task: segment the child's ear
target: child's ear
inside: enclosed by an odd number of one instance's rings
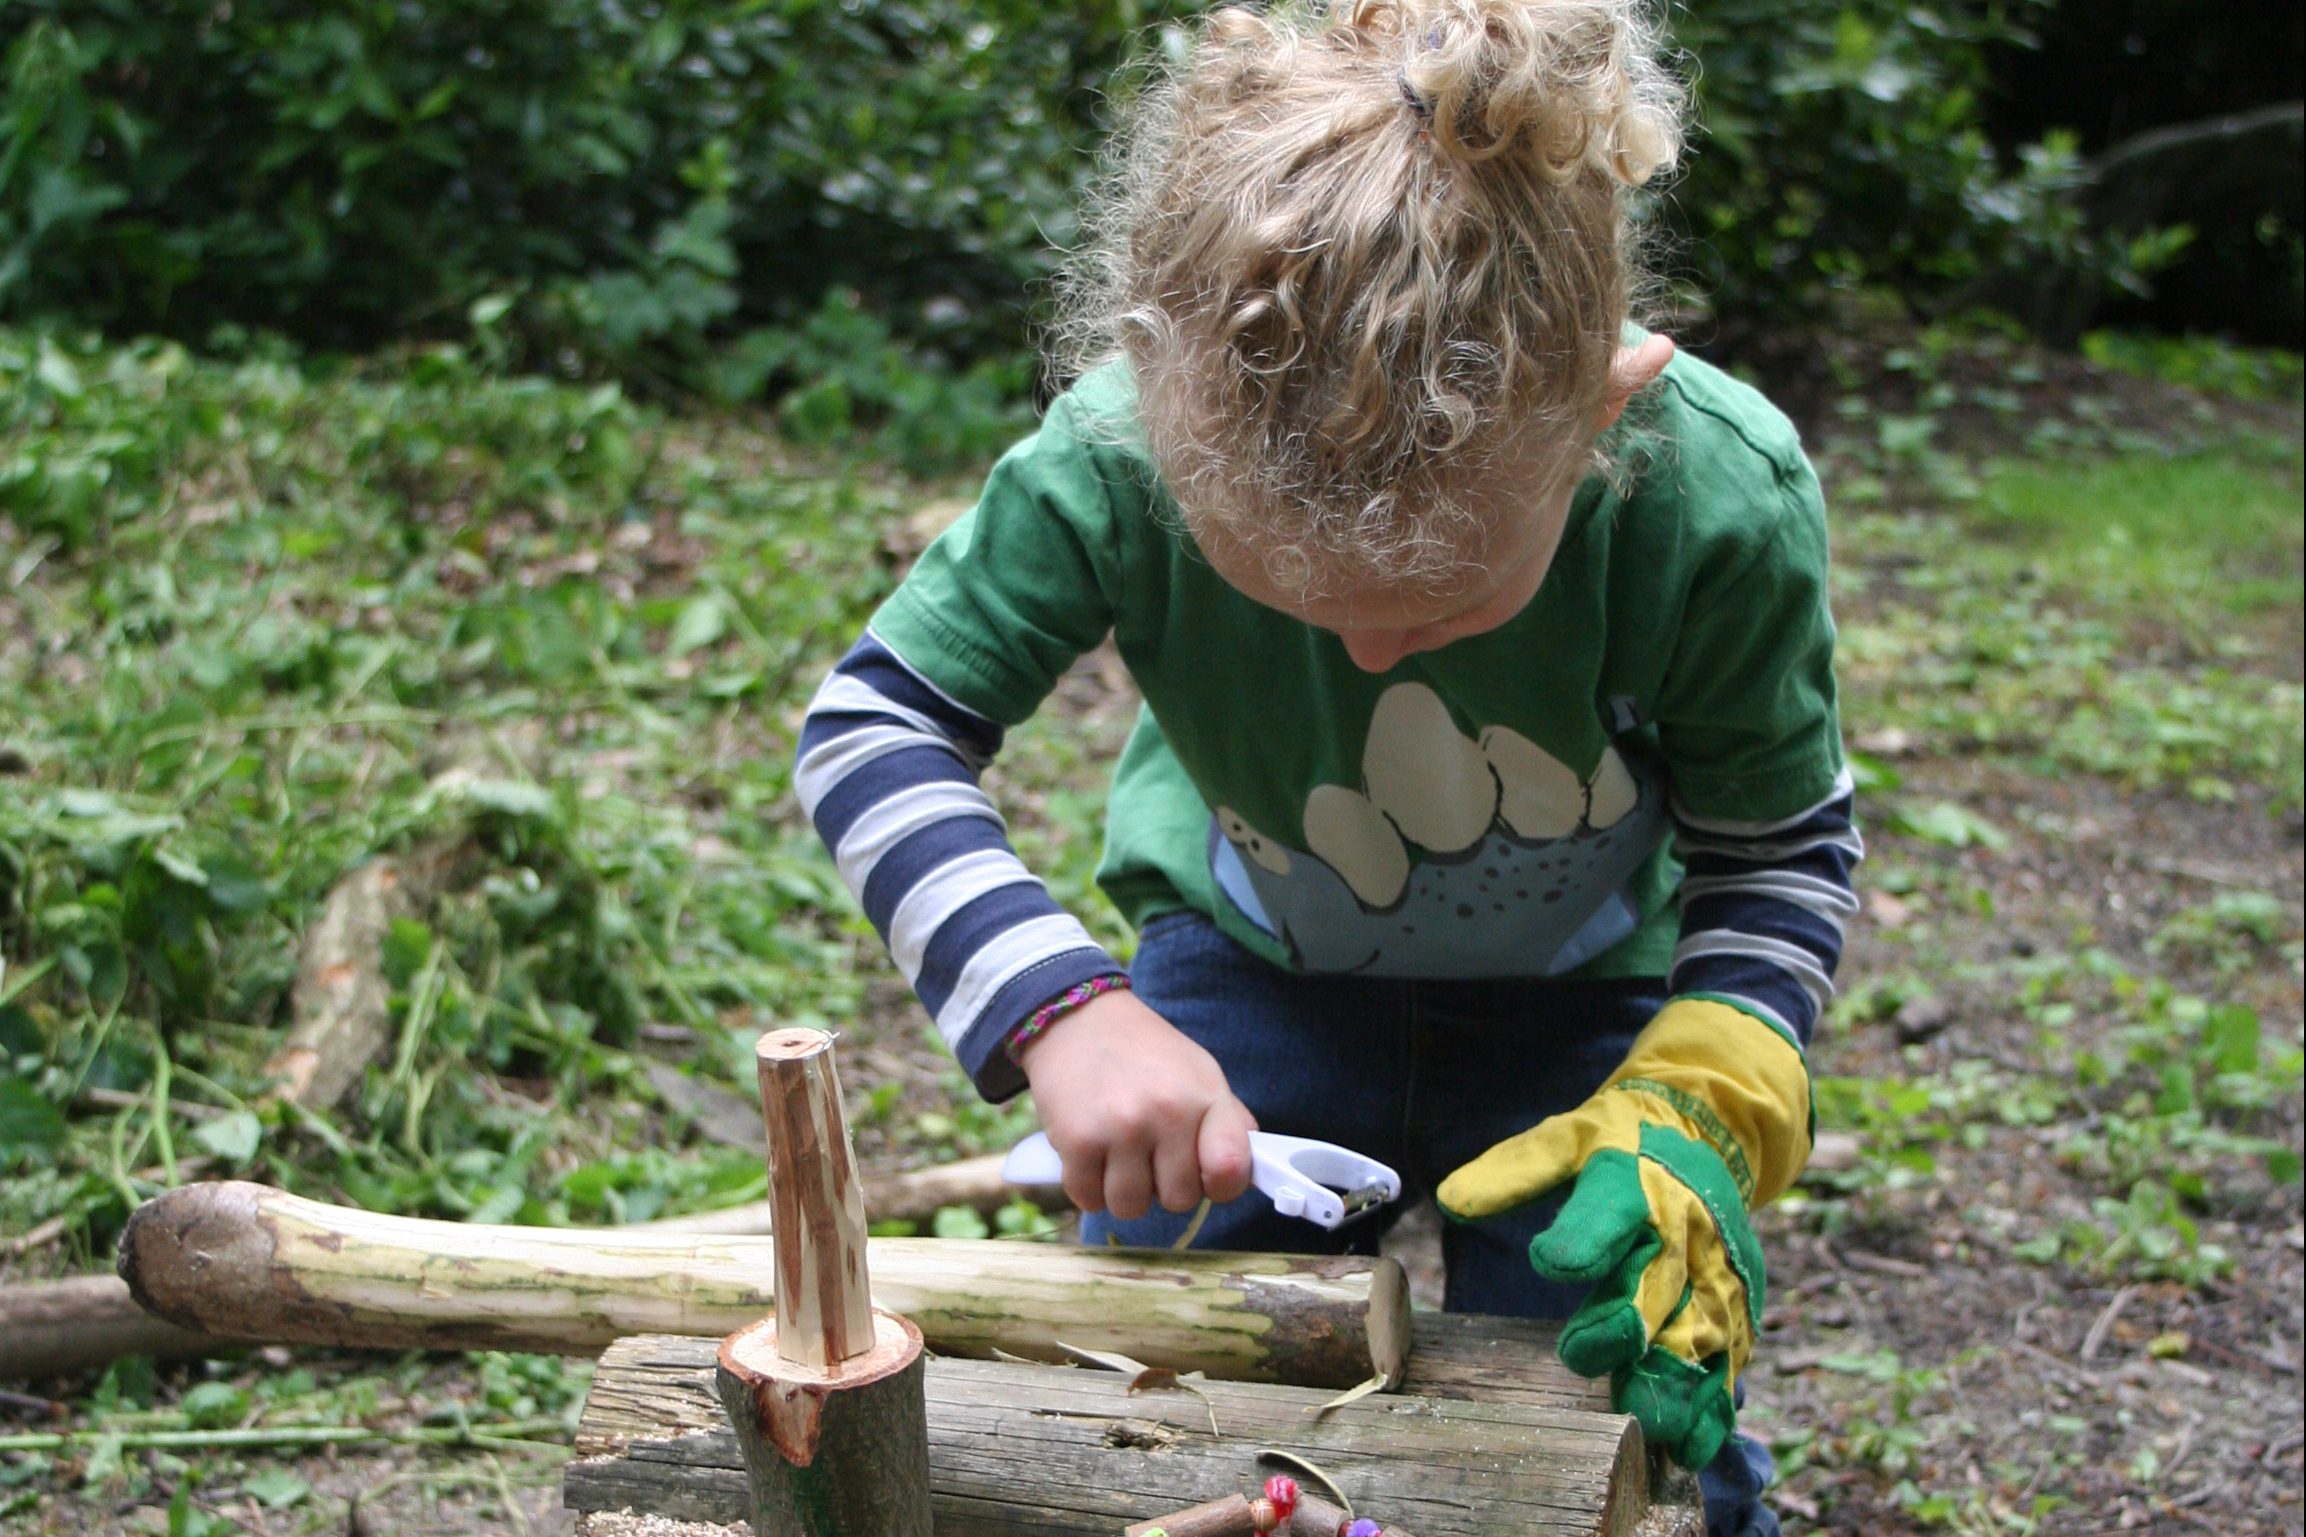
[[[1632,397],[1657,379],[1675,354],[1675,344],[1668,336],[1654,334],[1647,337],[1638,348],[1619,347],[1612,369],[1610,392],[1597,419],[1596,431],[1604,431],[1616,423]]]

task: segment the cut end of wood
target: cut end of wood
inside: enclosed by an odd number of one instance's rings
[[[824,1367],[797,1362],[779,1353],[775,1317],[766,1318],[722,1340],[717,1359],[723,1376],[743,1385],[757,1430],[790,1466],[807,1467],[814,1461],[822,1434],[827,1400],[838,1394],[861,1391],[905,1371],[921,1359],[924,1347],[921,1332],[908,1318],[875,1310],[873,1345],[862,1353]]]
[[[153,1198],[130,1215],[119,1242],[116,1267],[136,1303],[149,1313],[184,1328],[229,1336],[246,1335],[248,1321],[263,1318],[281,1299],[270,1292],[274,1243],[271,1232],[260,1219],[267,1188],[246,1182],[225,1181],[179,1187]]]
[[[908,1318],[876,1308],[873,1315],[874,1336],[871,1347],[857,1356],[824,1367],[797,1362],[777,1353],[777,1319],[770,1315],[722,1340],[719,1353],[720,1365],[750,1382],[776,1380],[784,1383],[837,1389],[862,1386],[902,1370],[925,1349],[922,1333]]]
[[[756,1042],[756,1057],[763,1062],[789,1062],[805,1060],[831,1050],[836,1038],[831,1032],[805,1027],[786,1027],[764,1033]]]

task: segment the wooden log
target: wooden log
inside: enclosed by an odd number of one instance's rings
[[[1115,1532],[1163,1512],[1260,1487],[1271,1468],[1257,1463],[1257,1449],[1276,1446],[1311,1460],[1337,1479],[1357,1506],[1419,1537],[1700,1537],[1703,1516],[1692,1482],[1656,1483],[1634,1422],[1618,1415],[1501,1399],[1489,1403],[1426,1393],[1418,1373],[1431,1355],[1454,1383],[1506,1377],[1517,1362],[1496,1359],[1494,1321],[1419,1314],[1408,1382],[1400,1395],[1376,1395],[1314,1415],[1332,1394],[1265,1385],[1208,1383],[1196,1394],[1133,1389],[1129,1374],[935,1358],[926,1363],[932,1488],[936,1537],[1059,1537]],[[743,1460],[715,1393],[715,1347],[708,1342],[662,1338],[620,1340],[599,1361],[562,1487],[570,1510],[626,1510],[679,1523],[740,1521],[747,1496]],[[1517,1363],[1535,1373],[1545,1364],[1532,1353]],[[1589,1388],[1589,1402],[1606,1402],[1606,1384]]]
[[[236,1342],[177,1327],[137,1306],[126,1286],[113,1276],[81,1276],[68,1279],[0,1287],[0,1381],[41,1380],[102,1367],[128,1354],[176,1360],[232,1347]]]
[[[727,1336],[717,1352],[716,1385],[747,1468],[749,1522],[755,1537],[931,1537],[922,1335],[904,1318],[873,1310],[865,1215],[830,1033],[801,1027],[766,1032],[755,1044],[773,1215],[775,1315]]]
[[[714,1381],[746,1469],[746,1514],[754,1537],[931,1537],[930,1475],[922,1336],[909,1321],[884,1312],[872,1315],[877,1334],[873,1346],[821,1370],[783,1357],[776,1342],[777,1319],[768,1319],[721,1342]]]
[[[591,1354],[624,1334],[661,1333],[719,1337],[754,1322],[770,1307],[774,1240],[468,1225],[364,1213],[237,1181],[184,1186],[155,1198],[134,1214],[121,1240],[119,1271],[145,1309],[184,1328],[233,1339],[396,1349],[504,1349]],[[1148,1364],[1224,1378],[1346,1388],[1383,1372],[1398,1382],[1409,1346],[1407,1281],[1390,1259],[1094,1249],[1025,1243],[872,1239],[869,1250],[875,1304],[911,1318],[940,1354],[1066,1360],[1063,1344],[1124,1353]]]

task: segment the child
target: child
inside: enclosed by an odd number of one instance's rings
[[[1219,1203],[1197,1241],[1222,1248],[1374,1247],[1378,1221],[1327,1234],[1244,1196],[1252,1127],[1329,1139],[1382,1158],[1446,1210],[1449,1308],[1567,1318],[1560,1351],[1704,1480],[1714,1534],[1772,1533],[1761,1449],[1733,1435],[1735,1380],[1755,1345],[1765,1277],[1746,1212],[1789,1186],[1810,1149],[1804,1045],[1830,990],[1859,851],[1836,721],[1822,500],[1790,426],[1755,393],[1626,324],[1635,275],[1626,197],[1677,157],[1680,101],[1635,0],[1347,0],[1317,13],[1220,11],[1138,113],[1068,289],[1074,385],[994,471],[977,508],[934,544],[815,699],[800,742],[797,790],[852,888],[981,1092],[998,1100],[1030,1084],[1091,1242],[1168,1243],[1204,1196]],[[1146,702],[1113,782],[1101,883],[1142,936],[1132,968],[1108,956],[1017,861],[975,776],[1075,658],[1111,633]]]

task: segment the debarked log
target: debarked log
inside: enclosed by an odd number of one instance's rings
[[[242,1182],[213,1182],[171,1190],[138,1209],[120,1240],[119,1273],[146,1310],[184,1328],[236,1340],[400,1349],[493,1349],[593,1354],[625,1334],[721,1337],[752,1324],[771,1309],[772,1240],[458,1224],[361,1212]],[[1230,1380],[1344,1388],[1381,1374],[1400,1381],[1410,1341],[1407,1283],[1392,1259],[1096,1249],[991,1241],[872,1239],[868,1248],[874,1305],[912,1318],[935,1353],[1065,1361],[1069,1346],[1124,1354],[1148,1365]]]

